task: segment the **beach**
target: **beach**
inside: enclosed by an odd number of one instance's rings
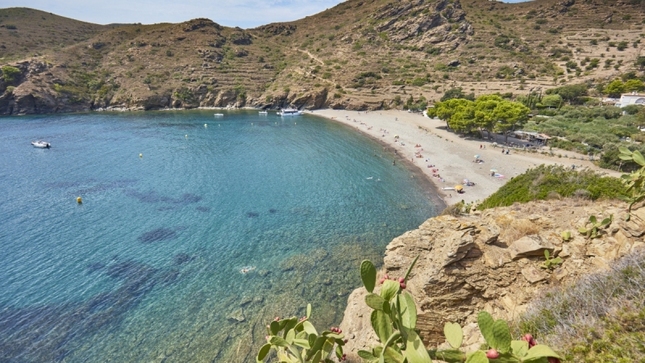
[[[587,168],[613,176],[619,176],[621,173],[599,168],[582,155],[570,151],[554,150],[554,156],[511,149],[509,154],[502,153],[503,146],[484,140],[470,139],[447,130],[445,121],[427,118],[421,114],[397,110],[371,111],[355,111],[325,109],[307,112],[313,115],[321,116],[347,125],[383,143],[400,157],[410,162],[414,167],[418,167],[437,188],[440,196],[448,206],[463,200],[466,204],[480,202],[496,191],[513,177],[541,164],[553,164],[579,168]],[[463,186],[463,193],[456,193],[455,186]],[[464,178],[475,184],[471,186],[465,185]],[[548,151],[548,147],[544,147],[543,151]]]

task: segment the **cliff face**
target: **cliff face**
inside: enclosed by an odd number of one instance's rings
[[[596,202],[565,200],[534,202],[522,205],[487,210],[460,217],[441,216],[430,219],[416,229],[396,238],[388,245],[380,275],[386,273],[392,277],[402,276],[415,257],[419,258],[407,285],[417,304],[418,310],[418,328],[424,341],[429,348],[444,343],[443,327],[446,322],[457,322],[464,326],[475,322],[477,313],[482,310],[490,312],[497,318],[512,319],[524,311],[531,300],[545,293],[550,287],[571,283],[583,275],[607,268],[612,261],[638,249],[645,249],[645,207],[632,211],[631,218],[627,221],[626,204],[617,202]],[[370,324],[370,311],[364,302],[365,288],[358,288],[351,294],[341,327],[350,339],[345,349],[355,361],[360,361],[355,354],[360,349],[370,349],[377,341]],[[613,216],[613,222],[598,238],[588,239],[578,232],[578,227],[584,226],[592,214],[600,218]],[[565,261],[552,271],[539,266],[545,262],[544,249]],[[572,238],[565,242],[561,236],[562,231],[570,231]],[[471,339],[471,343],[477,344],[477,339]]]

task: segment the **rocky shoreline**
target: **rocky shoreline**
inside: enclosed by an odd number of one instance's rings
[[[447,321],[467,325],[465,343],[477,346],[479,334],[475,322],[478,311],[486,310],[498,318],[511,319],[522,313],[530,302],[553,287],[572,283],[584,275],[608,268],[613,261],[634,251],[645,249],[645,207],[632,211],[631,218],[627,221],[627,204],[622,202],[594,202],[577,199],[543,201],[486,210],[458,217],[444,215],[429,219],[417,229],[395,238],[387,247],[379,277],[386,273],[393,278],[402,275],[415,257],[420,256],[407,284],[409,292],[414,296],[418,309],[418,328],[427,347],[434,347],[444,343],[443,326]],[[349,362],[361,362],[356,352],[360,349],[370,349],[377,341],[370,324],[370,310],[363,301],[367,291],[362,287],[353,291],[349,298],[341,328],[350,339],[345,348]],[[587,239],[576,230],[585,225],[591,214],[601,218],[613,216],[613,222],[599,238]],[[545,262],[544,250],[562,258],[564,262],[552,270],[539,267]],[[572,238],[565,242],[560,234],[570,230]]]

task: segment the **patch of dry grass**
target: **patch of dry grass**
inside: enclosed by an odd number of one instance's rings
[[[531,235],[535,235],[539,233],[540,229],[538,225],[528,219],[502,219],[500,226],[502,230],[499,237],[500,240],[510,244],[519,239],[525,236]]]
[[[537,336],[540,341],[564,353],[568,361],[581,362],[641,362],[645,360],[645,252],[641,251],[627,256],[615,263],[610,270],[585,277],[571,286],[561,287],[548,292],[541,298],[533,302],[525,314],[520,318],[515,327],[518,333],[529,332]]]

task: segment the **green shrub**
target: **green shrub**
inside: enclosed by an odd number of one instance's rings
[[[20,69],[9,65],[6,65],[1,68],[2,72],[2,76],[4,81],[9,84],[13,83],[21,73]]]
[[[496,192],[487,198],[479,205],[478,210],[502,206],[509,206],[516,202],[524,203],[535,200],[546,200],[550,192],[556,192],[563,197],[572,197],[577,190],[582,189],[589,191],[591,200],[604,199],[617,199],[626,197],[626,189],[619,179],[611,177],[601,176],[592,171],[585,170],[577,171],[554,165],[541,165],[513,178]]]

